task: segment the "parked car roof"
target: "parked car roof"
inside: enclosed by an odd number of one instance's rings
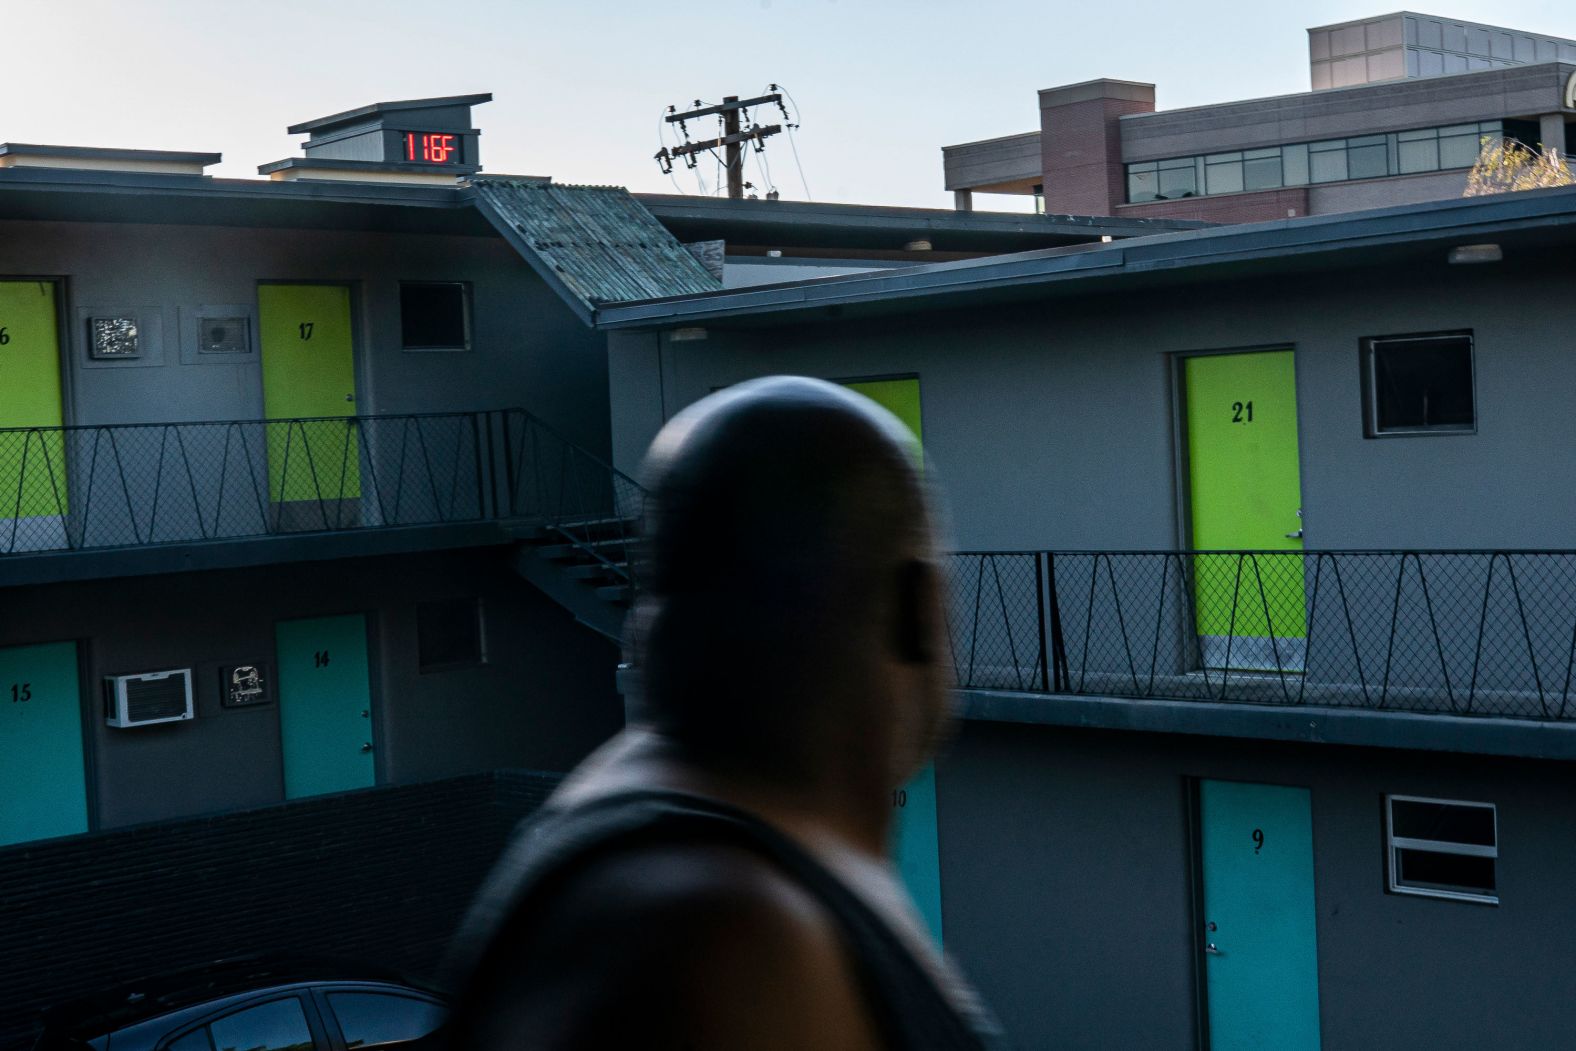
[[[387,982],[426,992],[433,990],[391,968],[338,958],[257,955],[222,959],[173,972],[137,979],[55,1005],[42,1013],[43,1033],[35,1047],[40,1049],[71,1046],[161,1015],[213,1000],[262,988],[300,983],[343,981]]]

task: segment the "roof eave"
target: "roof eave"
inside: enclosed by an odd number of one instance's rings
[[[927,305],[962,294],[1099,277],[1108,277],[1400,244],[1458,236],[1463,241],[1529,227],[1576,224],[1576,187],[1477,200],[1460,200],[1328,217],[1309,217],[1143,237],[1091,246],[1044,250],[999,257],[816,280],[793,284],[611,305],[602,312],[599,327],[608,330],[654,328],[853,305],[924,298]]]

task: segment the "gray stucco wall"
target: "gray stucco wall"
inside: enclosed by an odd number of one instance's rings
[[[1196,1046],[1195,933],[1203,919],[1192,915],[1187,789],[1190,777],[1307,786],[1312,807],[1321,1019],[1325,1048],[1556,1047],[1568,1043],[1568,1009],[1576,951],[1567,935],[1576,917],[1564,876],[1576,862],[1576,813],[1568,767],[1555,763],[1189,737],[970,723],[937,769],[946,942],[1021,1048],[1192,1048]],[[1500,833],[1499,905],[1494,907],[1385,893],[1382,799],[1387,792],[1497,804]]]
[[[1549,258],[1511,267],[1450,267],[1441,258],[1437,267],[1292,278],[1220,278],[1198,287],[1107,295],[1061,295],[1027,307],[917,313],[873,320],[729,330],[712,325],[706,340],[676,343],[650,333],[613,333],[610,343],[615,458],[630,471],[662,420],[717,387],[768,373],[799,373],[840,380],[903,375],[919,376],[927,460],[952,503],[955,548],[1164,549],[1186,542],[1178,509],[1174,355],[1239,348],[1293,348],[1296,355],[1305,545],[1314,548],[1567,548],[1576,544],[1576,418],[1568,412],[1568,392],[1576,388],[1576,361],[1563,344],[1576,319],[1568,261]],[[1458,329],[1475,331],[1477,433],[1366,440],[1362,416],[1359,341],[1362,337]]]
[[[622,725],[622,705],[613,682],[618,650],[511,572],[506,547],[7,589],[4,608],[27,615],[0,617],[0,647],[77,639],[82,660],[89,794],[99,828],[278,802],[284,794],[278,702],[253,708],[223,708],[218,697],[219,665],[275,660],[275,624],[282,620],[360,612],[367,615],[377,782],[402,783],[507,767],[565,771]],[[107,728],[98,706],[103,676],[191,666],[198,717],[188,722],[128,729]],[[435,599],[472,597],[483,602],[487,663],[478,667],[422,674],[417,667],[416,604]]]
[[[458,411],[519,406],[538,413],[582,446],[607,453],[606,368],[603,339],[580,322],[518,255],[500,238],[324,230],[264,229],[11,221],[0,223],[0,276],[65,277],[67,423],[135,423],[259,418],[263,409],[260,365],[255,353],[242,363],[192,363],[196,306],[241,305],[252,311],[254,349],[258,281],[340,282],[352,286],[357,362],[357,411],[362,414]],[[399,284],[402,280],[463,281],[472,285],[472,347],[470,353],[408,352],[401,350]],[[161,353],[142,362],[89,362],[78,317],[83,309],[146,308],[159,319]]]

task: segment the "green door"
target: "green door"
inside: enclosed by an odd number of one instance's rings
[[[47,281],[0,281],[0,552],[63,546],[67,501],[65,452],[62,432],[63,406],[55,285]],[[18,430],[14,428],[46,428],[50,430]]]
[[[361,494],[360,445],[355,427],[344,419],[357,413],[350,290],[346,286],[264,284],[258,290],[265,417],[293,422],[269,424],[267,433],[271,500],[277,504],[300,505],[279,516],[286,528],[325,528],[356,524],[355,512]]]
[[[281,622],[275,627],[279,688],[279,710],[286,798],[294,798],[368,787],[375,784],[366,618],[359,614]]]
[[[1200,782],[1201,865],[1203,892],[1203,931],[1209,1046],[1213,1051],[1315,1051],[1320,1045],[1320,1031],[1312,839],[1309,792],[1302,788],[1215,781]]]
[[[1272,552],[1253,556],[1200,554],[1194,560],[1197,627],[1205,667],[1299,671],[1304,667],[1307,633],[1301,531],[1301,507],[1296,400],[1293,352],[1281,351],[1201,356],[1185,358],[1186,422],[1192,545],[1195,550]]]
[[[76,642],[63,642],[0,649],[0,845],[84,832],[88,827],[81,705]]]
[[[937,942],[942,940],[941,895],[934,764],[929,764],[907,784],[893,791],[892,853],[900,876]],[[847,387],[880,404],[904,423],[922,444],[923,438],[918,378],[903,378],[847,383]]]

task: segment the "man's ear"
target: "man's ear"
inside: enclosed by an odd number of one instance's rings
[[[897,570],[897,592],[895,608],[895,651],[899,659],[905,663],[922,664],[932,663],[936,658],[934,647],[937,626],[935,619],[940,609],[938,575],[933,564],[912,558],[904,563]]]

